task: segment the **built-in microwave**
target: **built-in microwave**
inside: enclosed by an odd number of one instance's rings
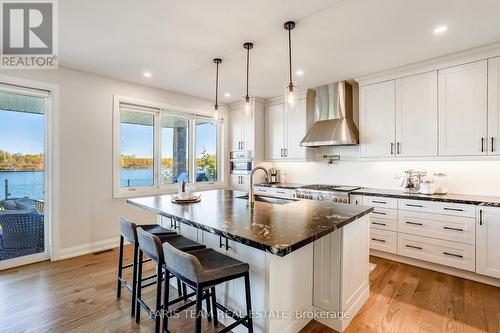
[[[253,168],[253,151],[230,151],[230,172],[233,174],[250,174]]]

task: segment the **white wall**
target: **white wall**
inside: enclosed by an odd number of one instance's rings
[[[55,154],[59,160],[59,164],[56,168],[60,187],[53,190],[59,199],[56,203],[57,211],[53,213],[59,224],[59,237],[54,241],[57,245],[56,255],[69,256],[94,249],[101,249],[118,242],[118,230],[117,217],[123,216],[140,223],[155,223],[155,217],[127,204],[125,199],[113,199],[112,194],[112,111],[114,94],[160,103],[207,111],[212,110],[212,102],[190,96],[152,88],[69,69],[41,70],[0,71],[0,75],[12,76],[59,85],[59,121],[55,129],[58,133],[59,149]]]
[[[313,162],[289,162],[273,163],[273,166],[281,169],[282,173],[286,173],[286,181],[307,184],[315,183],[326,184],[334,184],[357,185],[374,188],[387,189],[399,189],[395,176],[407,169],[424,169],[431,175],[435,172],[444,172],[448,174],[449,189],[450,193],[496,196],[500,196],[500,160],[463,160],[429,161],[360,161],[355,159],[339,161],[332,165],[328,165],[326,161],[318,158]],[[269,167],[271,163],[265,163]]]

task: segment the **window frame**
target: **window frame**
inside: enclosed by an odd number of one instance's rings
[[[188,145],[188,153],[189,181],[195,184],[197,190],[206,190],[210,189],[223,188],[227,186],[225,174],[224,162],[225,158],[225,147],[224,143],[225,133],[225,129],[224,122],[217,126],[216,150],[217,160],[217,181],[212,183],[206,182],[195,182],[196,172],[196,160],[195,156],[196,152],[196,119],[200,119],[210,120],[210,113],[205,111],[156,103],[115,95],[113,97],[113,198],[122,198],[146,195],[165,194],[177,192],[178,187],[176,183],[172,184],[162,184],[160,179],[161,175],[161,157],[162,134],[161,119],[163,115],[167,115],[188,118],[188,130],[189,134]],[[121,121],[120,116],[123,103],[131,110],[154,115],[154,123],[153,176],[154,186],[121,187],[121,167],[120,163],[121,151],[121,140],[120,133]]]

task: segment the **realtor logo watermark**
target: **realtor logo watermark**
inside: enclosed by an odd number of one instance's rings
[[[29,1],[15,0],[0,0],[1,15],[2,20],[1,29],[1,57],[0,68],[5,69],[55,69],[58,65],[57,0],[33,0]]]

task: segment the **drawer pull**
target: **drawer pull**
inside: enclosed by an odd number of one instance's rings
[[[406,206],[413,207],[423,208],[423,206],[422,205],[412,204],[406,204]]]
[[[411,245],[405,245],[406,247],[415,249],[420,250],[422,250],[422,247],[415,246]]]
[[[461,212],[465,211],[463,209],[453,208],[444,207],[443,209],[445,210],[452,211],[457,211]]]
[[[266,191],[268,190],[264,189],[259,188],[258,191],[261,192],[268,192]]]
[[[380,212],[374,211],[371,213],[382,215],[386,215],[386,213],[384,212]]]
[[[457,228],[448,227],[444,226],[446,227],[442,227],[447,230],[451,230],[463,232],[464,230],[465,229]]]
[[[374,238],[370,238],[374,241],[381,242],[385,243],[386,241],[386,240]]]
[[[385,223],[373,222],[372,223],[372,224],[384,226],[386,226],[386,224]]]
[[[281,191],[277,190],[276,193],[285,194],[287,193],[285,191]]]
[[[388,203],[384,201],[378,201],[372,200],[373,203],[386,204]]]
[[[415,225],[422,226],[423,224],[422,223],[410,222],[407,221],[406,223],[411,225]]]
[[[445,252],[442,253],[445,255],[456,257],[459,258],[463,258],[463,256],[461,255],[451,253]]]

